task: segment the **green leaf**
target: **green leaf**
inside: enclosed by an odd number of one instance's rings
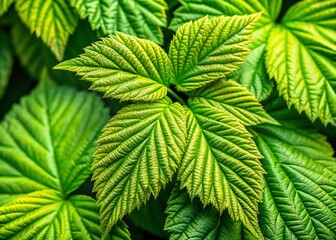
[[[245,126],[257,125],[261,123],[266,123],[277,124],[277,122],[267,114],[264,110],[262,106],[257,100],[247,89],[243,87],[239,84],[231,80],[227,80],[223,81],[217,81],[211,84],[204,88],[195,91],[190,94],[190,98],[188,99],[188,103],[193,104],[197,104],[199,103],[213,107],[224,112],[224,114],[228,114],[235,118],[239,121]]]
[[[163,39],[163,35],[160,27],[166,27],[166,16],[165,11],[167,7],[164,0],[106,0],[70,0],[71,5],[75,7],[82,18],[88,17],[90,23],[93,29],[101,29],[104,34],[113,34],[117,31],[151,40],[162,45]]]
[[[92,154],[94,150],[96,137],[98,132],[106,121],[107,113],[98,97],[93,94],[82,92],[66,87],[59,87],[51,83],[46,83],[41,85],[28,96],[22,98],[20,104],[13,107],[0,124],[0,201],[3,203],[10,200],[8,197],[27,193],[47,188],[56,190],[66,196],[83,183],[91,173],[90,169],[92,162]]]
[[[124,221],[120,220],[119,221],[113,227],[111,231],[111,240],[131,240],[131,237],[129,232],[128,227]]]
[[[182,106],[178,103],[172,103],[168,97],[152,103],[143,103],[133,104],[124,108],[115,115],[106,126],[98,141],[98,147],[95,153],[95,161],[93,165],[94,174],[93,179],[95,180],[94,189],[97,193],[98,202],[101,207],[100,214],[102,218],[102,225],[106,235],[114,224],[126,214],[130,212],[148,200],[151,195],[157,196],[160,190],[171,180],[173,175],[180,163],[184,149],[186,137],[185,120],[184,112]]]
[[[0,16],[2,16],[8,9],[14,1],[15,0],[0,0]]]
[[[264,0],[182,0],[182,6],[174,12],[174,17],[171,23],[170,27],[175,30],[180,26],[188,21],[195,20],[208,14],[210,17],[226,15],[227,16],[250,14],[259,12],[263,12],[256,24],[253,34],[253,41],[249,46],[253,52],[245,58],[245,63],[240,66],[239,70],[231,74],[229,76],[247,88],[260,100],[266,99],[271,92],[273,84],[269,79],[265,69],[264,50],[270,31],[279,14],[282,5],[282,1]]]
[[[54,68],[59,69],[67,70],[75,72],[85,80],[92,82],[92,89],[98,91],[103,92],[105,97],[111,97],[123,100],[135,100],[152,101],[160,99],[166,96],[168,87],[173,78],[172,67],[167,55],[159,46],[152,42],[121,33],[116,33],[116,36],[112,36],[105,38],[89,47],[85,48],[85,53],[78,57],[61,63]]]
[[[336,59],[336,33],[335,29],[336,21],[336,1],[312,1],[308,0],[297,3],[290,8],[282,21],[283,26],[274,27],[271,33],[266,50],[267,50],[266,62],[268,71],[272,77],[274,77],[277,83],[280,95],[284,97],[289,105],[294,105],[299,112],[304,111],[313,122],[318,118],[325,124],[329,123],[336,124]]]
[[[11,29],[11,34],[13,45],[14,50],[21,64],[32,78],[39,81],[43,81],[47,78],[56,82],[69,84],[70,83],[77,83],[78,79],[70,73],[66,72],[54,71],[52,69],[58,62],[53,54],[49,48],[39,39],[30,33],[29,29],[24,26],[20,21]]]
[[[262,16],[256,25],[256,29],[261,28],[266,25],[276,20],[281,9],[282,4],[281,0],[276,1],[272,0],[180,0],[183,5],[174,12],[174,17],[170,25],[173,30],[177,30],[180,26],[190,21],[195,20],[209,14],[210,18],[211,17],[224,15],[229,16],[251,14],[259,12],[263,12]]]
[[[29,194],[1,207],[0,208],[0,239],[79,239],[100,239],[101,233],[101,229],[99,223],[98,207],[94,199],[83,195],[75,195],[66,200],[62,199],[58,192],[51,190],[43,190]]]
[[[250,43],[254,26],[260,14],[252,14],[254,15],[227,17],[216,17],[209,19],[205,17],[194,22],[190,22],[184,25],[179,29],[170,45],[169,54],[169,58],[171,59],[176,79],[174,83],[179,91],[191,91],[219,78],[224,77],[238,68],[244,62],[244,58],[250,51],[247,45]]]
[[[232,220],[227,212],[220,214],[216,209],[211,206],[203,207],[201,203],[197,198],[191,201],[186,191],[181,191],[176,187],[175,187],[168,202],[168,207],[166,211],[168,215],[166,222],[165,229],[172,234],[171,235],[170,240],[208,239],[206,240],[219,240],[224,239],[237,240],[241,240],[241,223],[237,221]]]
[[[230,77],[248,89],[257,99],[261,101],[266,99],[271,93],[273,89],[274,85],[274,81],[269,78],[266,68],[265,63],[265,53],[264,55],[265,48],[265,44],[260,44],[262,45],[256,47],[252,51],[245,59],[245,63],[236,71],[231,74]]]
[[[327,142],[325,137],[317,133],[312,129],[308,130],[307,129],[298,127],[294,128],[285,122],[284,127],[272,125],[259,126],[255,128],[255,140],[258,147],[264,158],[262,162],[267,173],[264,177],[263,192],[263,201],[260,207],[260,225],[265,239],[336,239],[336,176],[335,171],[336,159],[332,157],[334,152],[331,147]]]
[[[16,0],[16,8],[22,20],[37,37],[41,37],[43,42],[49,46],[56,57],[58,61],[62,60],[64,52],[69,35],[73,33],[76,27],[78,19],[75,13],[66,0]]]
[[[85,90],[87,87],[87,83],[80,80],[70,72],[60,71],[54,71],[52,68],[59,63],[51,51],[41,40],[36,38],[36,36],[30,34],[29,30],[20,21],[11,29],[11,33],[14,50],[21,64],[33,79],[40,81],[46,80],[46,78],[60,84],[64,84],[79,87],[85,85]],[[73,57],[78,55],[82,52],[84,47],[97,39],[96,34],[91,29],[88,23],[83,22],[79,22],[78,26],[73,34],[69,39],[65,52],[65,57]]]
[[[0,31],[0,37],[1,41],[0,48],[0,99],[2,98],[3,94],[4,94],[9,80],[12,69],[13,60],[11,50],[10,42],[7,35],[4,32]]]
[[[257,220],[258,204],[261,200],[262,192],[262,184],[261,177],[264,172],[259,161],[260,155],[248,131],[244,128],[242,124],[230,115],[216,108],[200,103],[189,104],[190,110],[186,108],[187,116],[187,145],[181,165],[179,168],[178,177],[181,182],[181,187],[186,187],[191,197],[199,196],[202,202],[205,206],[211,203],[221,212],[226,208],[233,220],[239,220],[256,236],[261,237]]]

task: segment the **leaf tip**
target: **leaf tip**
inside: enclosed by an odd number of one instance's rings
[[[55,70],[69,70],[69,69],[71,65],[72,64],[69,64],[71,60],[68,60],[61,62],[52,68]]]

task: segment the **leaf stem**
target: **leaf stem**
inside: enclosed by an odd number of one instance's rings
[[[171,89],[170,88],[166,88],[168,89],[168,94],[174,97],[177,101],[183,105],[187,105],[185,101],[177,94]]]

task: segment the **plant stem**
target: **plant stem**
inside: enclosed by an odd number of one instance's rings
[[[166,88],[168,89],[168,94],[169,94],[174,97],[177,101],[183,105],[187,105],[185,101],[178,95],[172,90],[170,88]]]

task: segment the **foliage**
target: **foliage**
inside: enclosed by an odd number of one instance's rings
[[[46,0],[0,0],[0,115],[2,119],[0,126],[0,239],[146,239],[152,237],[178,239],[336,239],[336,161],[333,148],[328,141],[334,139],[336,116],[336,28],[336,2],[331,0],[274,1],[266,0],[186,0],[179,1],[145,0]],[[330,132],[327,139],[321,132]],[[89,86],[93,92],[82,91]]]

